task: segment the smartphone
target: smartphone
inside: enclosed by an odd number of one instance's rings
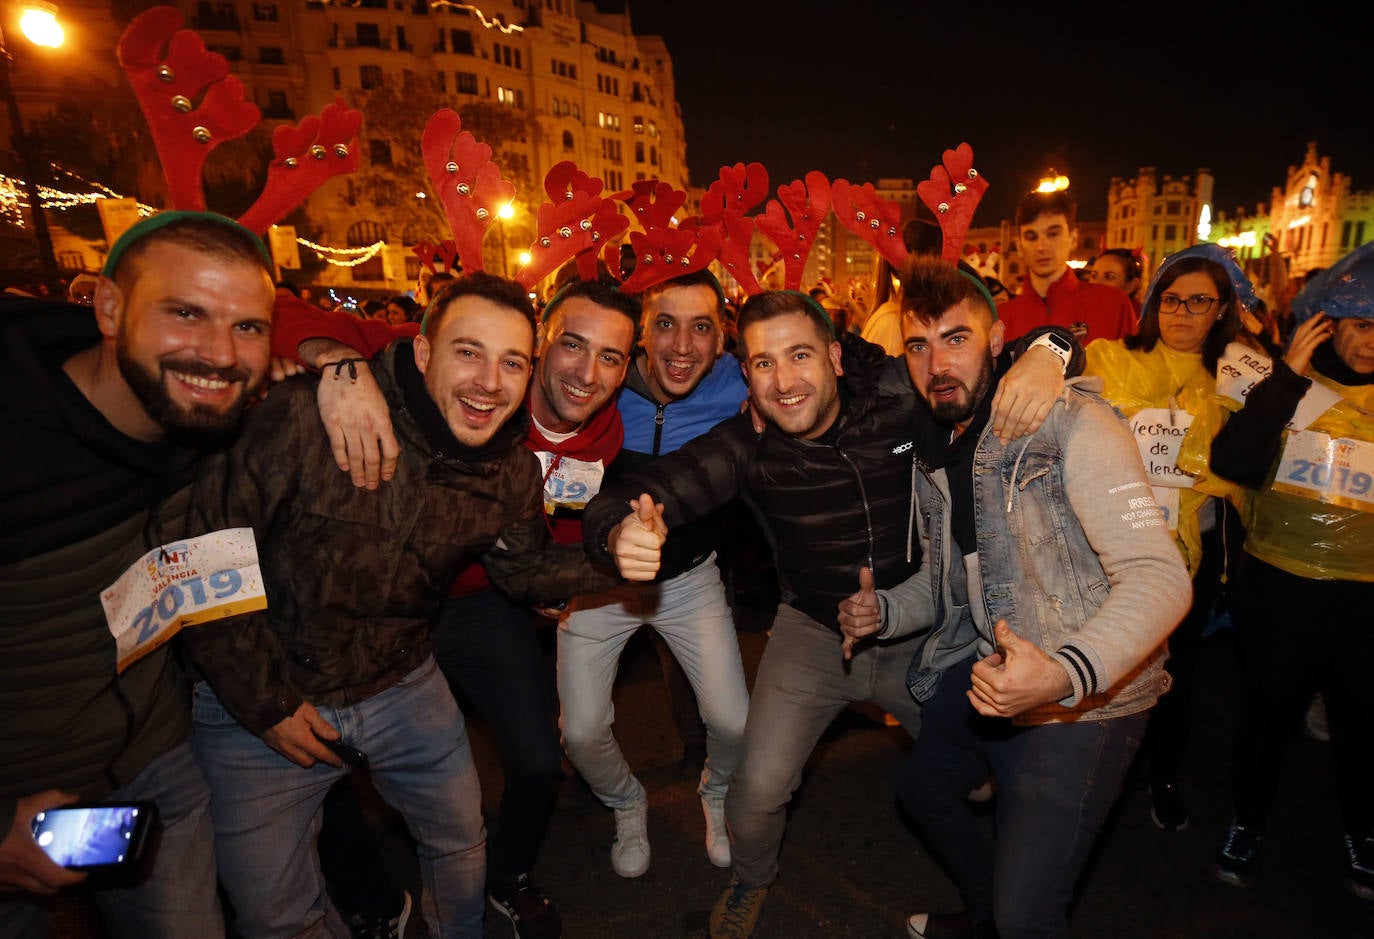
[[[37,844],[56,863],[69,869],[88,871],[130,869],[140,861],[158,816],[154,802],[120,802],[86,803],[57,807],[37,813],[32,820],[32,833]]]
[[[318,739],[347,765],[356,768],[367,768],[370,760],[364,752],[345,743],[341,739],[337,740],[326,739],[316,735]]]

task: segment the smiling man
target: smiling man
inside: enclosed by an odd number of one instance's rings
[[[557,795],[562,759],[555,694],[527,607],[493,586],[480,562],[463,570],[443,604],[434,641],[437,661],[453,687],[467,696],[493,729],[504,762],[504,784],[497,822],[489,846],[488,892],[494,909],[512,920],[521,939],[554,939],[562,930],[557,909],[530,877]],[[633,349],[640,307],[636,299],[620,292],[612,282],[573,280],[550,298],[539,333],[539,348],[527,401],[531,419],[524,444],[538,459],[543,475],[543,505],[552,536],[560,544],[581,545],[581,511],[596,493],[625,436],[614,397],[625,377]]]
[[[273,297],[268,256],[262,241],[230,219],[204,212],[165,212],[138,223],[116,242],[94,290],[94,307],[8,299],[0,308],[0,423],[10,444],[0,455],[0,624],[0,716],[6,729],[0,746],[0,935],[45,935],[49,907],[34,899],[85,878],[50,861],[34,842],[30,826],[35,812],[72,800],[149,800],[157,804],[163,829],[150,872],[135,888],[95,891],[110,936],[223,935],[224,922],[217,898],[208,787],[191,754],[187,682],[166,632],[153,635],[134,661],[115,637],[127,634],[131,624],[102,608],[101,593],[131,571],[146,570],[149,549],[181,540],[194,470],[205,444],[231,436],[267,373]]]
[[[729,843],[724,820],[724,797],[736,763],[748,707],[748,693],[733,620],[714,556],[727,518],[722,513],[673,532],[663,549],[663,562],[652,584],[622,584],[608,591],[577,596],[559,623],[557,667],[563,741],[570,760],[599,799],[615,812],[616,836],[611,848],[611,866],[622,878],[644,875],[650,864],[646,790],[630,769],[612,733],[613,713],[611,693],[623,648],[641,625],[648,624],[664,639],[692,685],[707,732],[706,765],[698,777],[708,858],[719,867],[729,866]],[[641,352],[632,360],[618,406],[624,423],[624,444],[607,481],[654,463],[738,413],[746,392],[734,357],[724,352],[723,297],[713,274],[704,270],[649,287],[640,298],[643,306]]]
[[[1018,205],[1015,220],[1018,231],[1018,252],[1026,272],[1018,295],[998,305],[997,316],[1005,325],[1006,340],[1013,342],[1037,327],[1052,325],[1070,328],[1083,346],[1098,338],[1116,339],[1135,333],[1137,316],[1129,297],[1120,290],[1101,284],[1080,281],[1068,263],[1078,239],[1075,201],[1065,191],[1051,193],[1029,192]]]
[[[917,637],[867,645],[846,662],[838,634],[837,603],[851,592],[860,567],[876,565],[878,583],[894,586],[920,565],[911,540],[911,398],[879,396],[878,384],[888,361],[879,347],[855,339],[855,370],[841,370],[841,349],[828,316],[814,300],[798,292],[774,291],[750,298],[741,309],[739,325],[749,396],[768,423],[760,436],[748,414],[736,415],[718,428],[608,487],[589,507],[585,521],[588,549],[600,557],[619,556],[624,499],[645,491],[664,504],[670,545],[677,532],[741,495],[762,521],[776,550],[782,599],[755,679],[742,748],[725,804],[734,878],[710,917],[712,939],[750,936],[769,887],[776,878],[788,801],[801,780],[801,770],[824,729],[852,701],[874,701],[915,734],[920,712],[903,685],[907,668],[920,642]],[[659,557],[656,547],[648,552],[646,572]]]
[[[523,406],[533,352],[533,311],[522,288],[509,281],[475,272],[446,285],[432,302],[420,336],[398,340],[370,362],[401,446],[395,477],[377,490],[358,489],[338,470],[316,409],[314,380],[283,382],[253,413],[235,446],[207,462],[196,485],[193,518],[202,531],[252,528],[269,608],[190,630],[187,643],[206,680],[195,688],[196,751],[212,787],[221,879],[237,913],[236,926],[245,936],[347,934],[325,891],[312,843],[324,794],[346,771],[342,760],[369,764],[379,790],[405,816],[418,842],[426,921],[433,937],[481,937],[484,903],[485,845],[478,783],[462,716],[432,655],[432,613],[460,570],[479,559],[494,582],[519,602],[550,604],[589,584],[612,583],[592,572],[578,551],[551,543],[542,510],[540,466],[523,443],[529,424]],[[353,362],[330,367],[344,375]]]

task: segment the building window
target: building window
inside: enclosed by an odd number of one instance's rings
[[[282,47],[275,47],[265,46],[259,48],[259,60],[260,64],[271,65],[281,65],[285,64],[284,51]]]
[[[497,100],[501,103],[509,105],[518,108],[524,108],[523,91],[518,89],[512,89],[502,86],[498,86],[497,91]]]
[[[384,82],[383,71],[380,66],[372,65],[364,65],[360,67],[360,85],[362,89],[369,90],[381,87]]]
[[[396,26],[396,45],[398,50],[405,51],[411,51],[411,47],[407,40],[404,26]]]
[[[574,137],[571,131],[564,130],[562,134],[563,149],[566,151],[571,151],[575,149]]]
[[[580,107],[579,103],[574,102],[572,106],[572,111],[574,119],[581,120]]]
[[[658,166],[658,157],[656,147],[652,146],[650,148],[650,161],[651,165]]]
[[[1177,225],[1169,224],[1164,227],[1164,238],[1166,242],[1171,242],[1175,240],[1177,236]]]
[[[380,27],[375,23],[357,23],[355,27],[356,43],[359,47],[381,48]]]
[[[469,94],[474,95],[478,94],[478,77],[475,73],[465,72],[455,72],[455,92],[463,94]]]
[[[389,144],[386,140],[373,139],[369,141],[369,161],[374,165],[392,165],[392,160],[391,148]]]
[[[439,70],[435,76],[435,88],[441,93],[446,93],[447,89],[446,72]]]
[[[332,76],[333,88],[336,90],[342,90],[342,85],[340,69],[337,67],[332,67]]]
[[[267,103],[264,109],[264,117],[271,119],[290,119],[295,117],[288,103],[286,91],[269,91]]]
[[[658,130],[655,121],[648,121],[648,133],[650,137],[658,137]]]
[[[466,30],[450,29],[450,43],[451,51],[456,54],[475,55],[475,50],[471,32]]]
[[[253,20],[260,22],[278,22],[278,11],[276,3],[261,3],[255,2],[252,6]]]
[[[645,146],[643,141],[636,141],[634,147],[635,161],[642,164],[645,160]]]
[[[643,134],[645,129],[644,122],[642,115],[634,115],[632,119],[633,121],[633,132],[636,134]]]

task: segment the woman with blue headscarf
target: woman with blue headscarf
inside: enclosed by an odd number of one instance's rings
[[[1212,445],[1212,470],[1251,490],[1244,556],[1231,593],[1240,663],[1241,708],[1232,767],[1233,821],[1214,863],[1214,874],[1226,883],[1245,887],[1255,878],[1266,824],[1277,792],[1283,760],[1314,690],[1323,693],[1330,725],[1336,788],[1344,828],[1345,886],[1358,897],[1374,901],[1374,808],[1368,798],[1374,778],[1374,711],[1368,703],[1369,663],[1374,654],[1374,393],[1374,246],[1374,242],[1354,251],[1310,282],[1293,302],[1295,328],[1284,357],[1273,362],[1271,374],[1253,386]]]
[[[1137,334],[1120,339],[1100,339],[1088,344],[1085,374],[1103,378],[1105,397],[1130,420],[1156,495],[1194,579],[1194,604],[1170,638],[1166,668],[1173,680],[1172,690],[1156,704],[1142,749],[1149,782],[1154,824],[1169,831],[1186,828],[1190,817],[1177,780],[1189,724],[1192,675],[1195,670],[1198,645],[1216,602],[1226,562],[1227,497],[1236,493],[1236,488],[1214,478],[1205,465],[1212,438],[1226,417],[1215,398],[1217,365],[1238,336],[1248,343],[1241,314],[1255,305],[1254,291],[1228,250],[1206,243],[1177,252],[1163,262],[1147,287]],[[1178,462],[1184,453],[1202,454],[1202,461]],[[1240,527],[1230,516],[1231,528]]]

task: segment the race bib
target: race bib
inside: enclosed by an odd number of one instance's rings
[[[1193,421],[1193,416],[1180,409],[1148,408],[1139,410],[1131,419],[1131,428],[1152,487],[1193,488],[1194,478],[1178,468],[1177,463],[1184,438]]]
[[[566,457],[558,458],[551,472],[550,467],[556,456],[546,451],[537,453],[545,476],[544,491],[545,514],[552,515],[557,507],[578,511],[582,510],[599,491],[605,469],[602,461],[588,462]]]
[[[1374,443],[1332,437],[1316,432],[1290,432],[1273,483],[1274,490],[1304,497],[1364,512],[1374,512]]]
[[[1269,358],[1238,343],[1231,343],[1217,365],[1217,392],[1243,405],[1251,389],[1272,371],[1273,363]],[[1319,417],[1343,398],[1339,393],[1317,382],[1313,382],[1297,406],[1294,416],[1287,425],[1289,430],[1304,431]]]
[[[114,584],[102,591],[101,598],[109,628],[117,643],[117,668],[120,672],[172,638],[181,628],[267,607],[252,528],[228,529],[154,548],[132,565]]]

